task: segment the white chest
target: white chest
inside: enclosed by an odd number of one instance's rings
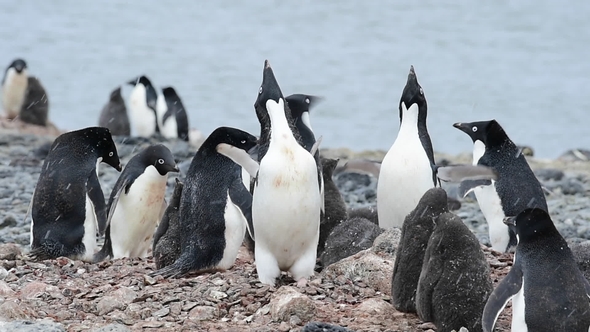
[[[524,283],[523,279],[521,290],[512,298],[512,321],[511,330],[517,332],[515,331],[522,332],[527,332],[528,330],[525,319],[525,310]]]
[[[163,136],[167,138],[177,138],[177,128],[176,119],[175,115],[169,116],[164,123],[164,116],[168,109],[166,101],[163,95],[159,95],[157,101],[157,106],[156,108],[158,116],[158,120],[160,127],[160,131]]]
[[[146,102],[146,95],[145,86],[138,84],[132,91],[130,98],[130,120],[136,135],[143,137],[150,137],[155,133],[156,115],[153,110],[149,108]]]
[[[9,118],[13,118],[19,115],[19,114],[24,102],[26,90],[28,85],[28,79],[25,71],[19,74],[11,67],[7,72],[2,90],[2,101],[4,110]]]
[[[239,208],[231,202],[228,192],[226,207],[224,212],[225,226],[225,233],[224,233],[226,244],[223,254],[223,259],[219,262],[217,267],[224,269],[229,269],[234,263],[238,253],[238,251],[243,241],[245,234],[247,221]]]

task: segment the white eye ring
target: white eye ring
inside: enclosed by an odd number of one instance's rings
[[[109,157],[111,157],[115,154],[112,152],[113,151],[109,152]]]
[[[425,94],[423,93],[423,89],[421,87],[420,90],[419,90],[421,95]]]
[[[263,88],[262,90],[262,86],[260,86],[259,90],[259,94],[262,94]]]
[[[306,98],[305,101],[308,105],[310,103],[310,99],[308,98]]]
[[[478,128],[477,126],[473,126],[472,129],[473,132],[477,132]]]
[[[244,144],[246,143],[246,140],[241,140],[241,143]]]
[[[164,164],[164,159],[158,159],[158,163],[160,164]]]

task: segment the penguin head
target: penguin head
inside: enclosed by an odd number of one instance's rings
[[[84,138],[96,147],[96,150],[101,161],[106,163],[114,168],[120,172],[122,168],[119,158],[116,147],[109,129],[102,127],[91,127],[89,128],[83,129],[79,132],[82,132]]]
[[[164,87],[166,88],[162,88],[162,93],[166,100],[175,99],[179,98],[178,97],[176,92],[174,88],[172,87]]]
[[[234,128],[228,127],[219,127],[212,132],[203,144],[203,149],[208,149],[213,148],[219,150],[219,145],[227,145],[243,150],[247,152],[248,151],[257,145],[258,141],[256,137],[242,130]]]
[[[423,90],[418,81],[413,66],[411,66],[406,85],[404,88],[399,105],[399,109],[400,123],[403,119],[405,114],[407,116],[412,112],[411,116],[416,117],[419,123],[425,123],[427,114],[427,105]]]
[[[545,210],[538,208],[527,208],[521,212],[516,216],[507,217],[502,221],[517,234],[518,243],[526,243],[534,240],[539,237],[559,235],[559,233],[549,215]]]
[[[323,174],[326,178],[331,178],[336,167],[339,161],[339,159],[334,159],[322,157],[320,157]]]
[[[496,120],[490,120],[488,121],[484,121],[465,123],[457,123],[453,124],[454,127],[460,130],[469,135],[473,142],[480,141],[486,146],[495,146],[500,145],[509,138],[503,129]]]
[[[280,104],[280,100],[284,100],[283,95],[274,75],[273,71],[268,60],[265,60],[263,72],[263,78],[261,86],[259,88],[258,95],[254,105],[258,117],[261,122],[266,122],[268,115],[267,103],[270,101],[274,101],[276,104]]]
[[[7,69],[7,70],[11,68],[12,68],[19,74],[23,72],[23,70],[27,69],[27,65],[25,61],[23,59],[17,58],[19,59],[16,59],[11,63]]]
[[[151,166],[155,167],[159,174],[163,176],[170,172],[179,172],[175,159],[170,150],[165,146],[161,144],[155,144],[149,146],[141,152],[141,160],[146,168],[147,167]]]
[[[292,117],[293,119],[297,119],[302,116],[303,112],[309,112],[309,110],[323,100],[323,97],[301,94],[292,94],[292,95],[285,97],[288,106],[291,111]]]
[[[122,98],[121,93],[121,86],[118,87],[112,91],[110,95],[110,99],[111,101],[118,100]]]

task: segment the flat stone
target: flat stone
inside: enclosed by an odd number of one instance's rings
[[[316,307],[313,301],[307,296],[297,291],[294,287],[288,286],[281,286],[273,295],[270,301],[270,308],[271,316],[274,321],[285,322],[289,322],[292,315],[298,316],[301,321],[310,321],[314,316],[316,312]]]
[[[188,318],[194,320],[203,321],[208,320],[212,320],[217,318],[219,314],[218,309],[210,306],[195,306],[188,314]]]

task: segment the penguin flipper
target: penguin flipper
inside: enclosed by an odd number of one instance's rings
[[[106,222],[106,227],[110,227],[111,221],[117,206],[119,198],[123,192],[127,193],[133,181],[131,181],[127,178],[122,179],[120,178],[115,185],[115,189],[114,187],[109,201],[108,212]]]
[[[497,180],[498,176],[496,171],[492,168],[486,166],[480,165],[451,165],[449,166],[435,166],[437,176],[441,181],[448,182],[461,182],[471,180],[475,181],[482,180]]]
[[[522,281],[523,275],[519,265],[515,264],[506,277],[502,280],[489,297],[484,308],[482,316],[482,326],[484,332],[492,332],[495,324],[499,315],[504,308],[508,301],[514,297],[518,293],[522,286]]]
[[[96,216],[96,220],[98,229],[100,235],[104,235],[107,225],[106,203],[105,202],[104,195],[101,188],[97,173],[93,171],[88,179],[87,184],[87,192],[88,198],[92,201],[94,208]]]
[[[110,225],[108,225],[106,230],[105,233],[105,240],[103,245],[100,251],[94,254],[93,259],[93,263],[97,263],[102,261],[106,259],[106,258],[113,257],[112,242],[111,243],[110,232]]]
[[[320,136],[313,145],[310,150],[310,153],[313,157],[319,149],[319,147],[323,138],[323,136]]]
[[[461,182],[459,186],[459,194],[461,197],[465,197],[471,192],[475,189],[479,187],[487,186],[491,185],[491,180],[486,180],[483,179],[479,180],[466,180]]]
[[[243,215],[244,215],[248,232],[253,241],[255,240],[253,224],[252,219],[252,196],[246,188],[240,178],[236,179],[229,188],[229,195],[231,202],[239,208]]]

